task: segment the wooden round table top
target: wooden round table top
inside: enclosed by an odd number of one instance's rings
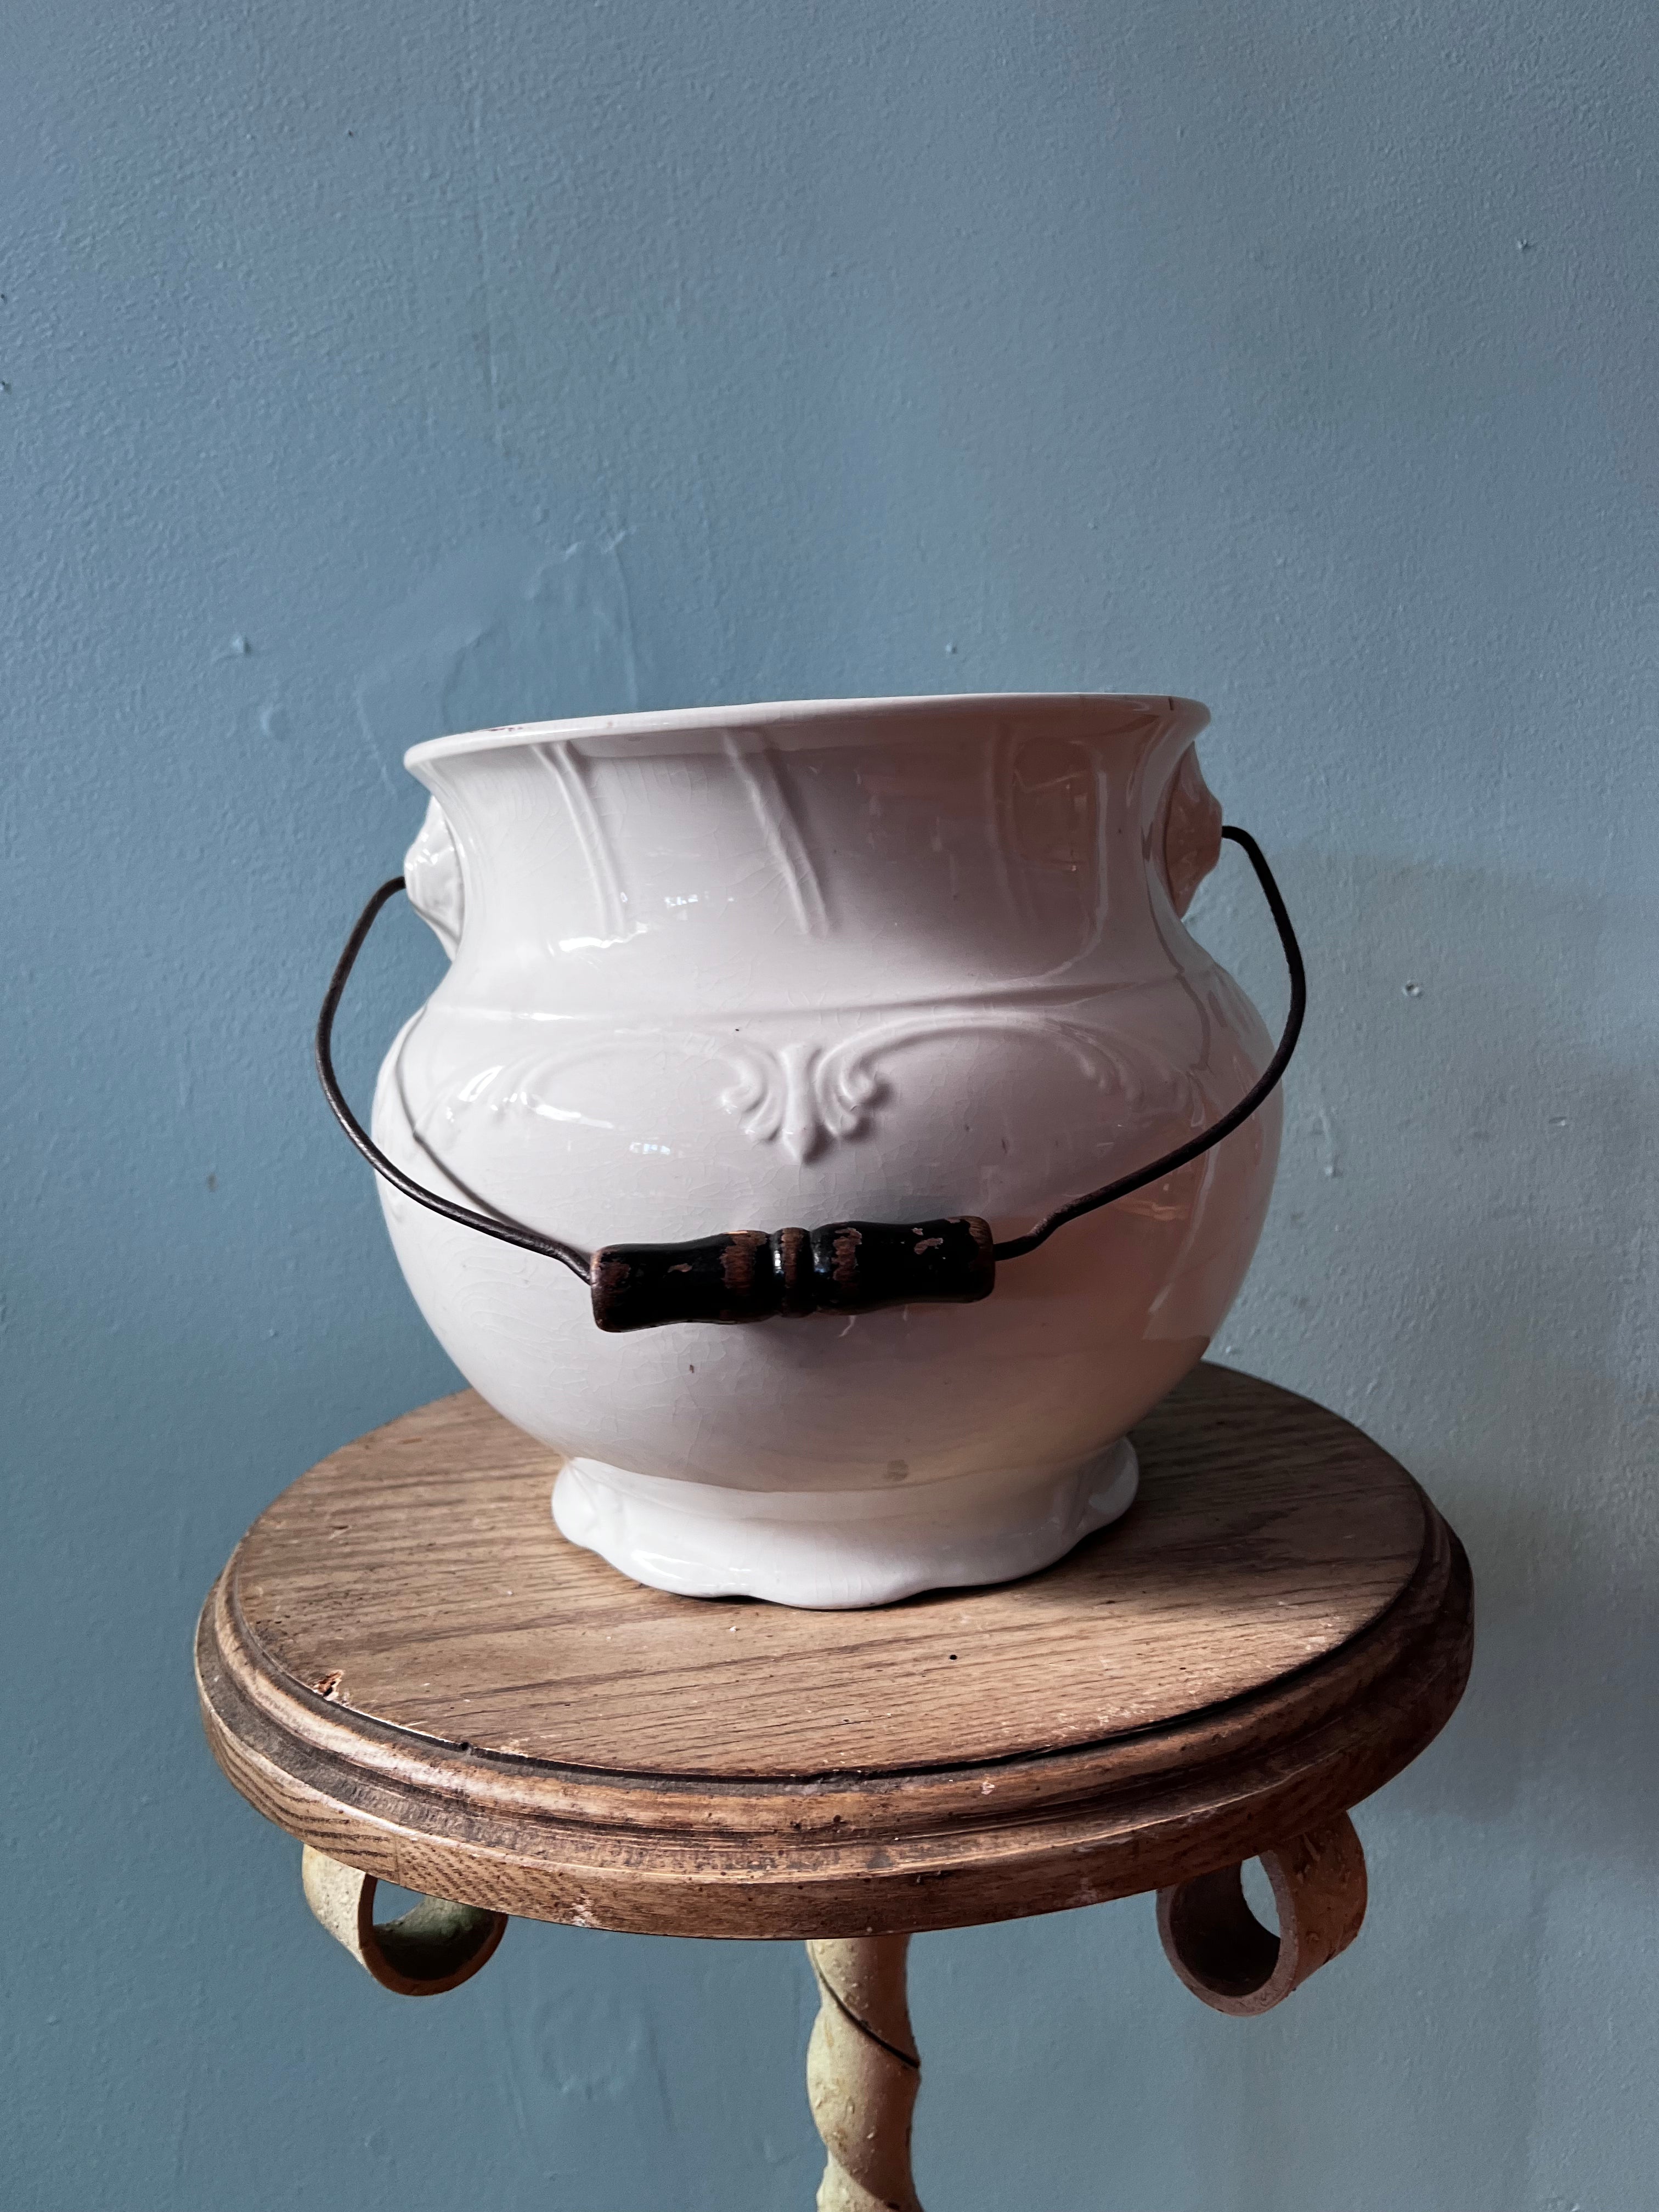
[[[294,1484],[253,1525],[208,1600],[198,1636],[198,1679],[210,1741],[228,1776],[267,1817],[338,1860],[410,1887],[507,1913],[663,1934],[770,1937],[892,1933],[1012,1917],[1153,1889],[1241,1859],[1346,1810],[1399,1771],[1437,1733],[1462,1694],[1471,1646],[1469,1577],[1458,1542],[1405,1470],[1348,1423],[1269,1383],[1202,1366],[1136,1431],[1143,1486],[1128,1516],[1040,1575],[988,1590],[936,1592],[879,1610],[818,1613],[644,1589],[558,1535],[548,1504],[557,1461],[466,1392],[418,1410],[337,1451]]]

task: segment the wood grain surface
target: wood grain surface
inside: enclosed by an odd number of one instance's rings
[[[231,1779],[266,1814],[333,1856],[412,1887],[505,1911],[674,1933],[825,1936],[896,1932],[1012,1916],[1168,1885],[1331,1819],[1396,1771],[1444,1722],[1468,1672],[1468,1577],[1455,1540],[1403,1469],[1347,1423],[1267,1383],[1202,1367],[1137,1431],[1144,1486],[1131,1515],[1042,1574],[993,1590],[935,1594],[888,1608],[828,1614],[645,1591],[557,1535],[547,1501],[556,1462],[466,1393],[422,1409],[336,1453],[283,1493],[240,1546],[204,1612],[198,1662],[210,1739]]]

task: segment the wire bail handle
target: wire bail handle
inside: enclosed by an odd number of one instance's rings
[[[995,1243],[987,1223],[974,1215],[901,1224],[844,1221],[809,1230],[737,1231],[679,1243],[607,1245],[590,1253],[501,1214],[488,1214],[450,1200],[406,1175],[374,1141],[345,1099],[332,1062],[333,1027],[344,989],[375,920],[405,883],[401,874],[380,884],[360,915],[331,976],[317,1024],[314,1059],[327,1103],[349,1139],[385,1182],[426,1209],[482,1234],[558,1261],[589,1285],[596,1326],[615,1334],[679,1322],[736,1323],[816,1312],[858,1313],[903,1304],[975,1302],[992,1294],[997,1264],[1026,1256],[1064,1225],[1160,1180],[1212,1149],[1250,1118],[1275,1091],[1297,1048],[1306,1011],[1306,969],[1288,911],[1264,854],[1249,831],[1227,824],[1220,833],[1249,859],[1277,928],[1290,979],[1290,1006],[1278,1045],[1265,1070],[1240,1100],[1206,1129],[1151,1163],[1054,1210],[1025,1234]]]

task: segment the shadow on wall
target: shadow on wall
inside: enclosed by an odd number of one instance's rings
[[[1655,1407],[1636,1334],[1648,1236],[1630,1170],[1651,1110],[1651,1047],[1630,1038],[1631,1009],[1647,1004],[1637,966],[1656,920],[1636,899],[1595,897],[1556,883],[1309,854],[1287,855],[1286,889],[1304,934],[1312,983],[1309,1033],[1290,1085],[1283,1166],[1261,1252],[1215,1355],[1319,1396],[1371,1431],[1419,1474],[1462,1534],[1475,1566],[1479,1626],[1474,1680],[1454,1727],[1456,1756],[1431,1756],[1395,1786],[1403,1802],[1489,1823],[1524,1801],[1537,1851],[1595,1852],[1651,1871],[1659,1824],[1659,1771],[1643,1755],[1659,1656],[1659,1490],[1649,1480]],[[1211,892],[1195,932],[1223,953],[1244,933],[1231,916],[1237,885]]]
[[[623,533],[572,544],[556,550],[507,535],[483,539],[442,564],[408,600],[382,614],[372,635],[371,655],[355,687],[360,726],[390,788],[405,786],[399,763],[405,749],[430,737],[513,722],[634,711],[642,703],[644,673],[623,564]]]
[[[1652,1047],[1629,1042],[1630,1008],[1645,1005],[1637,902],[1597,902],[1557,884],[1277,848],[1268,805],[1237,799],[1231,811],[1264,836],[1305,942],[1313,990],[1308,1041],[1290,1080],[1283,1166],[1261,1254],[1213,1356],[1328,1402],[1371,1431],[1420,1476],[1469,1546],[1480,1621],[1472,1689],[1443,1737],[1357,1817],[1374,1880],[1367,1929],[1345,1958],[1263,2022],[1220,2021],[1178,1991],[1157,1947],[1150,1902],[927,1939],[915,1951],[915,2021],[932,2065],[920,2112],[918,2167],[924,2201],[1229,2212],[1436,2212],[1646,2201],[1616,2188],[1625,2161],[1647,2155],[1647,2104],[1631,2101],[1622,2139],[1573,2153],[1616,2177],[1607,2193],[1564,2185],[1547,2116],[1572,2130],[1626,2064],[1649,2007],[1638,1965],[1658,1854],[1650,1712],[1659,1658],[1657,1504],[1646,1474],[1651,1416],[1633,1337],[1647,1224],[1626,1209]],[[1224,870],[1204,891],[1193,926],[1274,1017],[1283,983],[1248,884]]]

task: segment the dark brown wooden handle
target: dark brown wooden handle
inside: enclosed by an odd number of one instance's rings
[[[791,1227],[775,1232],[737,1231],[684,1243],[611,1245],[593,1254],[590,1278],[593,1316],[599,1328],[615,1334],[684,1322],[744,1322],[775,1316],[800,1317],[817,1312],[853,1314],[912,1303],[966,1303],[988,1297],[994,1286],[995,1266],[990,1227],[976,1217],[958,1217],[904,1225],[853,1220],[811,1230]]]
[[[1368,1898],[1363,1849],[1350,1820],[1345,1814],[1327,1826],[1257,1854],[1271,1883],[1280,1926],[1277,1937],[1256,1920],[1244,1898],[1238,1864],[1158,1891],[1157,1911],[1160,1937],[1168,1960],[1184,1984],[1212,2008],[1236,2016],[1254,2016],[1272,2008],[1352,1942],[1362,1923]]]

